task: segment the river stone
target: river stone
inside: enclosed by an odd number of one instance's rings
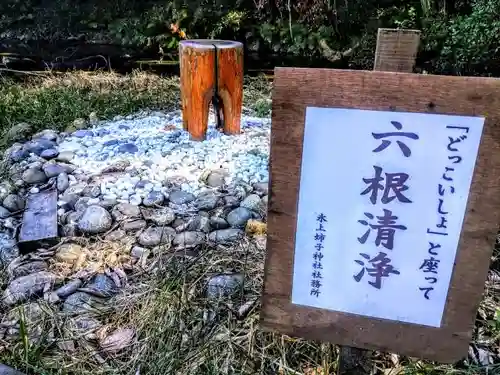
[[[118,241],[126,237],[126,234],[124,230],[122,229],[116,229],[105,236],[105,240],[110,241]]]
[[[159,191],[151,191],[143,201],[144,206],[148,207],[152,207],[162,205],[164,202],[164,198],[165,200],[163,193]]]
[[[79,138],[90,137],[94,135],[95,134],[91,131],[87,130],[80,129],[82,130],[78,130],[73,133],[72,136]]]
[[[96,274],[91,280],[85,287],[86,289],[91,291],[100,297],[110,297],[118,293],[118,288],[112,278],[104,274]]]
[[[13,278],[17,278],[41,271],[45,271],[49,268],[48,267],[47,263],[44,261],[38,260],[40,261],[35,261],[23,264],[15,268],[12,272],[12,276]]]
[[[81,218],[83,214],[83,212],[81,211],[75,212],[77,211],[71,211],[73,212],[68,212],[65,217],[65,223],[68,224],[78,224],[78,222]]]
[[[224,206],[232,208],[238,207],[240,202],[240,200],[236,197],[231,195],[227,195],[229,196],[224,197]]]
[[[28,157],[29,156],[29,152],[23,149],[18,149],[20,150],[15,150],[11,152],[10,152],[9,156],[12,162],[17,163],[22,161]]]
[[[1,206],[0,207],[0,219],[5,219],[9,217],[10,215],[11,217],[11,212],[5,208]]]
[[[25,300],[34,295],[41,293],[47,285],[51,285],[55,283],[56,279],[55,275],[49,272],[43,271],[35,273],[29,275],[20,277],[12,281],[8,286],[3,295],[3,303],[7,305],[12,305]]]
[[[112,209],[117,203],[117,198],[115,197],[110,197],[106,198],[102,197],[102,201],[101,199],[98,204],[99,205],[108,210]]]
[[[219,201],[219,197],[213,192],[209,191],[201,194],[197,197],[194,203],[194,204],[197,209],[202,210],[209,211],[215,209],[217,206]]]
[[[52,159],[58,156],[59,152],[57,149],[52,148],[50,149],[44,150],[40,155],[42,158],[47,159]]]
[[[208,238],[211,243],[218,244],[230,244],[236,242],[240,240],[244,237],[244,232],[240,229],[229,228],[231,229],[224,229],[215,231],[210,233]]]
[[[101,194],[101,190],[100,186],[96,185],[89,185],[85,187],[82,193],[82,195],[87,196],[92,198],[96,198],[100,196]]]
[[[65,301],[63,307],[63,312],[67,314],[76,315],[91,311],[97,308],[103,304],[103,300],[97,297],[87,293],[83,292],[75,292],[68,297]]]
[[[267,213],[268,201],[268,195],[263,196],[261,202],[264,209],[264,213]]]
[[[9,263],[13,260],[19,255],[19,251],[17,247],[17,243],[15,239],[11,237],[5,232],[0,232],[0,266],[7,267]]]
[[[127,219],[136,218],[141,218],[141,212],[139,208],[139,207],[133,205],[128,203],[120,203],[114,207],[112,211],[112,215],[115,220],[120,221]]]
[[[120,153],[131,153],[133,154],[138,152],[138,147],[133,143],[126,143],[119,146],[117,152]]]
[[[264,209],[263,208],[260,196],[256,194],[252,194],[248,196],[240,203],[240,206],[252,211],[260,212]]]
[[[76,237],[78,234],[78,226],[79,225],[71,223],[73,224],[68,224],[64,225],[61,229],[61,236],[64,237]]]
[[[87,185],[84,183],[78,183],[69,187],[65,193],[65,195],[68,194],[82,195],[83,191]]]
[[[244,275],[236,273],[234,274],[224,274],[211,277],[208,282],[207,293],[207,298],[215,299],[225,297],[232,296],[236,294],[241,291],[243,285],[244,279]]]
[[[130,346],[135,336],[135,330],[130,328],[124,329],[118,329],[103,339],[98,342],[100,346],[102,351],[110,354],[114,354],[119,352],[124,349]]]
[[[225,219],[221,217],[217,216],[212,216],[210,219],[210,227],[216,230],[221,229],[225,229],[229,227],[229,225]]]
[[[3,202],[3,206],[9,210],[11,212],[16,212],[24,209],[25,207],[25,202],[22,198],[17,195],[13,194],[9,194],[4,200]]]
[[[32,153],[38,156],[40,156],[42,152],[48,149],[55,148],[57,143],[43,139],[36,139],[38,140],[33,140],[24,144],[23,149],[30,153]]]
[[[47,179],[46,175],[43,171],[38,168],[30,168],[25,171],[24,171],[22,175],[22,179],[25,183],[30,184],[44,183]]]
[[[225,184],[225,179],[227,176],[227,172],[223,171],[213,171],[208,177],[206,182],[208,186],[213,187],[219,187]]]
[[[32,136],[32,139],[45,139],[56,143],[58,136],[57,132],[51,129],[46,129],[39,132]]]
[[[26,375],[26,374],[6,365],[0,363],[0,375]]]
[[[131,250],[131,255],[133,258],[140,259],[144,257],[148,257],[150,253],[150,250],[142,247],[136,246],[134,246]]]
[[[73,151],[61,151],[56,158],[56,160],[63,162],[70,163],[73,159],[75,155]]]
[[[177,205],[186,204],[192,202],[195,198],[195,196],[191,193],[180,190],[170,193],[169,198],[170,202],[171,202]]]
[[[175,219],[175,215],[174,211],[170,208],[166,207],[163,207],[159,209],[141,208],[141,211],[145,219],[154,223],[159,226],[163,226],[172,223]]]
[[[83,212],[92,204],[89,204],[89,202],[91,198],[87,197],[80,197],[74,205],[74,208],[76,212]]]
[[[261,182],[259,183],[255,183],[253,186],[255,192],[262,196],[267,195],[268,195],[269,186],[268,182]]]
[[[71,189],[67,189],[62,196],[59,196],[59,200],[62,204],[62,208],[64,208],[68,210],[72,210],[75,209],[76,202],[80,199],[80,196],[76,194],[72,194],[68,192]]]
[[[59,164],[51,163],[47,163],[43,165],[43,170],[48,178],[57,177],[59,174],[67,172],[66,168]]]
[[[101,233],[106,231],[110,229],[112,225],[112,219],[110,214],[103,208],[99,206],[95,205],[94,206],[90,206],[85,210],[83,215],[79,221],[78,226],[81,231],[85,233],[92,234]]]
[[[54,291],[57,295],[57,296],[61,298],[65,298],[74,293],[82,286],[82,281],[79,279],[75,279],[70,281],[66,284],[62,286]]]
[[[141,180],[136,183],[134,188],[137,189],[144,189],[147,184],[152,184],[152,181],[148,180]]]
[[[196,247],[204,243],[206,237],[203,233],[192,231],[188,231],[177,234],[173,240],[173,245],[179,249],[192,248]]]
[[[15,189],[15,186],[9,181],[5,181],[0,183],[0,201],[3,201],[8,195],[13,193]]]
[[[126,221],[122,222],[121,226],[123,230],[128,231],[137,231],[146,228],[147,224],[145,220],[135,220],[131,221]]]
[[[140,234],[138,239],[138,243],[143,246],[150,247],[156,246],[162,244],[170,244],[176,234],[174,229],[169,227],[150,227],[145,230]]]
[[[57,187],[58,191],[62,193],[63,192],[69,187],[69,178],[67,173],[63,172],[64,173],[59,174],[57,178]]]
[[[211,228],[210,225],[210,220],[207,216],[197,215],[193,217],[188,221],[186,228],[189,231],[197,231],[202,232],[209,233]]]
[[[230,212],[227,216],[227,221],[231,227],[240,228],[244,228],[248,220],[252,218],[252,213],[249,209],[242,207],[238,207]]]
[[[130,161],[126,160],[119,160],[108,166],[104,168],[101,172],[102,174],[109,173],[124,172],[126,168],[130,166]]]

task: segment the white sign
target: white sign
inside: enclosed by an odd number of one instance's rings
[[[484,118],[478,117],[308,107],[306,113],[296,237],[292,298],[292,303],[377,318],[440,327],[448,291],[484,122]]]

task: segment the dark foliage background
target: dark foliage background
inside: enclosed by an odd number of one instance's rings
[[[372,69],[377,27],[400,27],[421,29],[423,37],[417,67],[432,73],[464,75],[500,75],[500,0],[378,0],[194,0],[58,0],[1,0],[0,5],[0,52],[6,62],[12,54],[50,61],[60,61],[73,58],[81,58],[95,54],[144,56],[175,60],[179,39],[184,38],[216,38],[235,39],[244,42],[247,54],[264,64],[268,61],[272,65],[279,61],[294,62],[298,65],[322,65]]]

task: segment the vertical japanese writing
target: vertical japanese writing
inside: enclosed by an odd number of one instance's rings
[[[322,282],[322,272],[321,274],[323,268],[322,264],[324,244],[323,244],[326,238],[326,230],[324,226],[327,222],[327,218],[322,212],[316,217],[317,226],[314,237],[315,247],[314,245],[315,250],[313,254],[313,270],[312,275],[310,295],[318,298],[321,292]]]
[[[399,275],[400,271],[391,264],[392,260],[386,251],[393,251],[395,244],[395,236],[397,231],[407,231],[407,226],[398,223],[398,217],[393,213],[393,209],[382,208],[381,213],[377,216],[370,212],[363,213],[365,217],[357,222],[368,228],[357,241],[365,246],[373,230],[375,247],[383,247],[384,251],[379,250],[377,254],[373,255],[364,252],[359,254],[361,258],[354,261],[363,268],[353,277],[356,282],[360,282],[366,274],[372,278],[367,283],[378,290],[382,288],[382,279],[394,275]],[[361,179],[368,186],[359,194],[368,196],[372,205],[376,206],[381,192],[380,203],[386,206],[394,202],[413,203],[405,194],[409,189],[407,182],[410,176],[401,172],[385,172],[381,166],[373,165],[374,177]],[[418,141],[419,137],[416,133],[403,132],[401,123],[392,120],[391,123],[397,131],[384,133],[372,133],[373,139],[382,141],[372,152],[377,153],[387,149],[392,143],[391,138],[395,137],[397,145],[404,158],[410,158],[412,149],[400,139],[407,138]]]
[[[447,225],[449,212],[446,207],[447,198],[451,195],[455,193],[455,189],[453,180],[453,176],[456,169],[462,161],[462,157],[458,148],[461,142],[466,140],[470,128],[450,125],[445,128],[449,131],[447,150],[448,152],[448,163],[445,167],[440,181],[437,187],[437,196],[438,196],[436,208],[437,214],[437,221],[433,227],[427,229],[427,233],[433,241],[429,241],[428,251],[428,255],[422,262],[419,269],[424,273],[425,284],[419,288],[423,293],[424,298],[428,301],[431,297],[434,286],[438,281],[439,277],[439,250],[442,248],[439,240],[443,236],[448,236]]]

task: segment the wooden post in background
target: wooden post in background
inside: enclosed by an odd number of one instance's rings
[[[374,70],[382,71],[405,72],[412,73],[414,67],[420,39],[420,30],[390,29],[379,28],[378,31],[374,65]]]
[[[240,130],[240,125],[243,95],[243,46],[240,42],[220,40],[210,40],[186,40],[180,42],[179,50],[182,112],[184,129],[190,132],[192,140],[205,140],[208,124],[209,106],[216,89],[221,100],[224,123],[223,129],[225,134],[238,134]],[[217,86],[215,80],[216,75],[215,66],[215,54],[217,50]]]
[[[375,58],[374,70],[386,71],[403,72],[411,73],[415,64],[416,55],[420,38],[420,30],[384,29],[380,28],[378,31],[377,44]],[[369,375],[373,366],[372,359],[373,352],[353,347],[340,346],[339,351],[338,375]]]

